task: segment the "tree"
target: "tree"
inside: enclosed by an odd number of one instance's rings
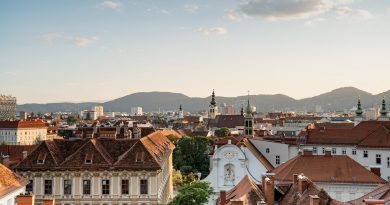
[[[76,124],[79,120],[78,116],[76,115],[69,115],[67,119],[67,123],[70,125]]]
[[[172,178],[173,186],[176,187],[182,185],[183,181],[183,177],[180,171],[180,170],[173,169]]]
[[[178,190],[178,195],[167,205],[201,205],[207,203],[209,198],[213,191],[213,190],[209,182],[201,181],[195,181],[190,184],[186,185],[185,185]]]
[[[226,137],[230,135],[230,130],[228,128],[224,127],[222,128],[221,128],[217,130],[215,130],[215,136],[220,137]]]
[[[183,175],[186,175],[192,172],[193,173],[201,172],[203,177],[209,175],[209,158],[208,154],[213,142],[212,140],[206,137],[202,136],[198,136],[196,137],[184,137],[177,142],[176,148],[174,152],[173,160],[175,169],[180,170]]]

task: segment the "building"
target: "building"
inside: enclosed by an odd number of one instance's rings
[[[134,116],[139,116],[143,115],[143,108],[141,107],[131,107],[131,114],[129,115]]]
[[[293,175],[302,173],[318,186],[325,190],[332,198],[342,202],[353,200],[363,196],[372,191],[382,184],[386,184],[387,182],[373,172],[371,172],[349,157],[344,155],[332,155],[330,150],[326,150],[325,155],[313,155],[311,150],[304,150],[303,153],[289,160],[271,171],[274,175],[276,185],[277,184],[290,183],[294,181]]]
[[[11,205],[15,204],[15,198],[20,194],[25,192],[25,187],[27,183],[27,180],[14,173],[9,169],[3,165],[1,163],[0,166],[0,204],[3,205]]]
[[[235,107],[232,105],[225,105],[223,108],[223,114],[226,115],[235,115],[236,113]]]
[[[261,181],[261,174],[273,169],[273,167],[266,159],[248,140],[244,139],[243,142],[238,145],[232,144],[232,140],[228,140],[228,144],[215,148],[213,155],[210,159],[210,174],[203,180],[210,182],[214,190],[214,193],[211,197],[209,204],[215,204],[221,190],[222,191],[229,191],[240,183],[246,176],[250,176],[255,182],[260,183]]]
[[[92,109],[92,111],[95,111],[97,119],[98,118],[104,116],[104,110],[103,106],[99,105],[100,106],[94,106]]]
[[[216,117],[219,113],[218,114],[218,109],[217,102],[215,100],[215,94],[214,89],[212,93],[212,97],[209,107],[208,114],[208,118],[211,119],[215,119]]]
[[[184,112],[182,108],[182,107],[181,103],[179,108],[178,115],[179,120],[180,119],[184,119]]]
[[[16,121],[0,121],[0,143],[4,142],[10,145],[30,145],[34,144],[38,141],[45,140],[47,139],[47,128],[44,122],[40,120],[18,120]]]
[[[15,120],[16,118],[16,97],[1,95],[0,96],[0,121],[11,120]]]
[[[123,139],[105,138],[83,139],[75,140],[55,139],[43,142],[24,160],[15,167],[16,172],[29,180],[26,190],[34,193],[37,203],[41,203],[44,198],[54,198],[57,204],[79,204],[84,205],[88,204],[111,205],[115,204],[120,205],[130,204],[149,205],[165,204],[171,200],[173,189],[171,176],[172,172],[172,153],[175,146],[162,133],[157,132],[140,139]]]
[[[81,120],[96,120],[98,119],[97,112],[93,110],[84,110],[80,112],[80,116]]]

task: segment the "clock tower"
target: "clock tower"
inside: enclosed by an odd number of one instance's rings
[[[218,113],[218,108],[217,104],[215,100],[215,94],[214,89],[212,93],[212,98],[209,106],[208,115],[209,119],[215,119],[215,118]]]

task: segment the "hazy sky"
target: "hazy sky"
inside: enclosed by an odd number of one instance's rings
[[[161,91],[180,92],[190,96],[207,97],[214,88],[219,96],[245,95],[248,89],[253,94],[271,94],[282,93],[298,99],[315,95],[343,86],[353,86],[376,94],[390,89],[390,0],[199,0],[195,1],[181,0],[141,0],[95,1],[89,0],[35,1],[1,0],[0,5],[0,93],[16,95],[18,103],[109,100],[135,92],[148,91]]]

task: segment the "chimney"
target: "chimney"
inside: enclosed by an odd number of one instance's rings
[[[332,153],[331,148],[326,148],[325,152],[325,156],[332,156]]]
[[[27,151],[23,151],[21,152],[22,156],[22,160],[26,159],[28,154],[28,152]]]
[[[230,203],[232,205],[244,205],[244,201],[240,200],[231,200]]]
[[[320,205],[320,197],[319,199],[318,195],[310,195],[310,205]]]
[[[364,204],[371,205],[384,205],[385,203],[385,201],[384,200],[376,199],[365,199],[362,201],[366,203]]]
[[[55,199],[54,198],[52,199],[43,199],[42,201],[42,205],[55,205]]]
[[[265,177],[263,178],[262,185],[264,189],[263,190],[267,204],[271,204],[270,205],[274,204],[274,178],[275,174],[273,173],[267,173]]]
[[[296,184],[298,181],[298,174],[294,174],[293,177],[293,184]]]
[[[30,195],[26,194],[27,195],[20,195],[16,197],[16,204],[19,205],[34,205],[35,196],[34,195]]]
[[[370,166],[370,171],[376,175],[380,177],[381,177],[381,168],[379,167],[374,166]]]
[[[298,189],[299,193],[303,194],[304,190],[305,192],[308,187],[309,183],[307,177],[302,174],[298,176]]]
[[[220,191],[220,205],[226,205],[226,191]]]
[[[0,156],[1,160],[1,162],[4,166],[8,167],[10,163],[9,156],[10,155],[2,155],[4,156]]]

